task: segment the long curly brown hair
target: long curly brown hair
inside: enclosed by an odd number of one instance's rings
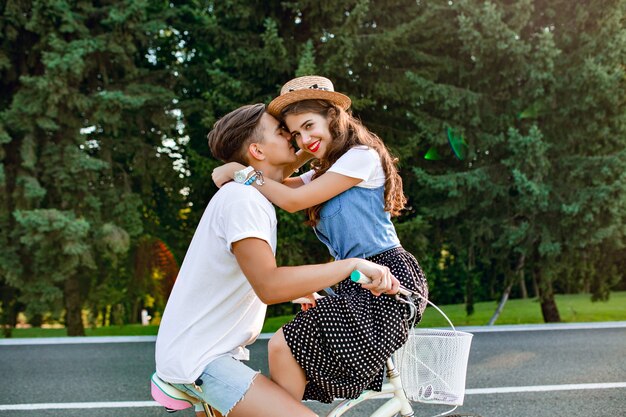
[[[405,207],[407,200],[403,192],[403,184],[397,168],[398,159],[392,155],[379,137],[367,129],[360,121],[345,110],[326,100],[304,100],[286,106],[280,114],[283,121],[288,114],[315,113],[325,117],[329,124],[329,130],[332,138],[324,158],[315,160],[310,164],[315,171],[313,178],[321,176],[344,154],[354,146],[363,145],[375,149],[379,154],[386,179],[384,192],[385,204],[384,209],[393,216],[398,216]],[[307,208],[308,224],[315,226],[319,221],[322,204]]]

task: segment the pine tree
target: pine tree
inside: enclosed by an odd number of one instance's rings
[[[623,61],[624,53],[623,2],[596,2],[584,5],[570,2],[546,5],[541,2],[459,2],[452,7],[458,23],[458,33],[450,39],[460,39],[462,47],[453,54],[474,64],[464,68],[456,65],[458,81],[450,80],[446,84],[469,86],[478,98],[476,112],[469,108],[455,109],[459,119],[452,126],[463,130],[471,148],[468,165],[451,174],[445,168],[441,175],[432,167],[418,168],[416,172],[422,183],[428,185],[422,195],[437,192],[443,198],[428,208],[461,229],[456,245],[464,240],[473,248],[476,237],[480,240],[479,255],[502,265],[501,272],[505,278],[500,288],[508,288],[521,269],[528,269],[535,280],[545,321],[560,321],[554,297],[554,285],[583,279],[583,274],[592,270],[584,265],[604,263],[585,279],[596,279],[596,285],[605,290],[612,279],[606,263],[587,255],[612,242],[612,254],[621,247],[623,240],[623,190],[617,185],[623,176],[624,134],[624,95],[614,91],[624,91]],[[460,102],[449,96],[439,102],[449,105]],[[578,273],[568,274],[574,264]],[[426,103],[430,115],[433,108]]]
[[[125,259],[133,238],[142,233],[144,220],[142,197],[148,201],[153,198],[152,188],[160,185],[159,180],[171,175],[171,160],[159,150],[165,137],[170,136],[175,120],[171,113],[173,96],[168,87],[168,73],[154,69],[145,56],[150,40],[164,25],[155,20],[148,2],[106,2],[96,5],[56,0],[47,2],[4,3],[0,27],[2,50],[0,57],[2,99],[0,109],[0,135],[3,197],[0,212],[2,250],[0,268],[4,282],[19,291],[19,300],[25,303],[30,314],[64,310],[68,336],[84,335],[82,310],[93,286],[99,284],[100,272],[111,269]]]
[[[549,216],[543,219],[543,224],[552,239],[539,246],[539,255],[549,254],[554,256],[544,256],[543,273],[539,275],[540,285],[549,288],[553,285],[571,286],[577,289],[589,288],[595,299],[606,299],[609,289],[615,282],[615,254],[623,252],[625,233],[623,226],[626,213],[626,196],[623,185],[626,169],[626,123],[624,117],[626,110],[626,80],[624,64],[626,60],[626,2],[622,0],[589,2],[584,4],[563,1],[542,3],[544,19],[537,23],[554,33],[555,42],[561,52],[554,69],[555,88],[536,106],[540,109],[537,123],[550,141],[549,156],[553,164],[548,180],[548,186],[551,191]],[[544,309],[544,317],[553,313]]]
[[[352,96],[354,112],[399,155],[410,208],[398,222],[398,229],[413,232],[405,240],[419,248],[419,235],[428,236],[430,254],[448,253],[446,273],[461,273],[454,280],[464,279],[469,312],[474,291],[493,287],[496,293],[506,292],[523,275],[534,277],[546,322],[559,320],[554,299],[554,286],[582,279],[582,271],[593,271],[593,285],[605,292],[616,275],[602,273],[593,257],[580,252],[595,253],[602,247],[608,259],[621,248],[624,194],[617,185],[623,176],[624,52],[623,1],[569,2],[459,0],[454,2],[387,1],[383,3],[363,1],[317,3],[305,1],[287,3],[296,17],[283,21],[282,36],[292,33],[297,43],[312,40],[320,72],[334,80],[337,89]],[[424,259],[436,278],[439,256]],[[577,274],[569,273],[572,263],[580,266]],[[599,203],[608,197],[611,204]]]
[[[463,108],[461,124],[472,147],[468,167],[455,174],[437,175],[433,169],[418,169],[417,176],[428,184],[427,192],[439,191],[443,198],[431,207],[462,230],[461,240],[479,236],[482,255],[506,260],[501,271],[505,278],[501,288],[509,288],[520,268],[530,270],[538,288],[542,311],[545,321],[560,321],[554,297],[554,284],[585,279],[595,279],[597,287],[606,289],[611,277],[607,263],[586,255],[612,241],[613,252],[621,247],[623,240],[623,190],[619,186],[624,170],[623,116],[625,96],[614,91],[624,91],[623,63],[624,53],[623,2],[600,2],[584,5],[568,2],[546,6],[539,2],[485,3],[481,8],[474,2],[456,2],[459,27],[458,36],[480,74],[463,71],[459,76],[471,74],[469,80],[460,78],[478,94],[480,113],[473,115]],[[606,265],[591,273],[589,263]],[[568,274],[574,264],[578,273]],[[600,87],[589,91],[588,85]]]

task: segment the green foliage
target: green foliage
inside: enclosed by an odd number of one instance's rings
[[[103,285],[115,289],[116,272],[123,271],[132,238],[138,236],[153,220],[144,218],[144,207],[158,204],[160,199],[152,191],[153,187],[182,188],[182,183],[172,177],[172,161],[159,152],[163,139],[176,130],[170,112],[173,96],[167,81],[167,73],[150,66],[144,57],[151,44],[145,29],[166,25],[152,20],[146,2],[114,2],[95,6],[58,0],[31,4],[11,2],[5,9],[0,25],[1,54],[16,65],[3,66],[1,75],[0,130],[2,134],[3,194],[0,218],[3,226],[1,239],[7,252],[0,261],[1,280],[19,290],[19,300],[26,305],[27,313],[33,315],[50,310],[64,310],[69,335],[83,334],[81,310],[86,304],[92,288]],[[168,197],[173,205],[182,201],[172,193]]]
[[[588,294],[579,294],[557,295],[556,300],[563,313],[563,321],[569,323],[586,322],[620,321],[626,314],[626,292],[614,292],[608,302],[592,302]],[[543,322],[536,300],[532,299],[518,300],[512,300],[496,325],[519,324],[538,324]],[[478,326],[483,325],[489,320],[494,308],[494,303],[488,301],[475,304],[476,313],[468,317],[465,313],[463,304],[442,304],[438,305],[448,316],[455,326]],[[86,336],[157,336],[158,325],[143,326],[134,324],[121,326],[117,325],[95,327],[86,330]],[[64,328],[17,328],[12,336],[21,338],[44,337],[61,337],[66,333]],[[428,308],[418,327],[423,328],[444,328],[449,326],[441,314],[432,308]],[[262,331],[264,333],[273,333],[294,317],[292,312],[281,316],[266,317]]]
[[[316,75],[317,73],[315,62],[315,53],[313,43],[310,39],[305,43],[295,74],[296,78],[297,77],[308,75]]]
[[[626,145],[626,53],[626,0],[595,0],[583,3],[565,0],[423,2],[414,0],[286,1],[157,2],[113,1],[95,5],[58,0],[46,2],[9,2],[0,6],[0,241],[0,287],[14,298],[2,300],[3,320],[11,322],[20,307],[32,312],[69,310],[63,299],[91,308],[97,318],[107,309],[129,321],[136,320],[137,300],[147,299],[151,289],[141,285],[133,259],[145,235],[166,243],[177,260],[181,261],[203,210],[216,190],[209,179],[212,169],[219,164],[209,153],[205,136],[217,119],[240,105],[271,100],[285,81],[296,75],[317,73],[331,77],[337,90],[351,95],[354,113],[387,144],[399,161],[409,208],[395,221],[403,245],[418,257],[430,281],[432,298],[437,302],[465,302],[469,312],[478,301],[497,299],[503,290],[523,277],[536,289],[543,308],[554,304],[554,292],[590,291],[595,299],[606,299],[612,287],[624,285]],[[303,224],[301,214],[280,213],[278,264],[287,265],[328,261],[328,251]],[[451,136],[463,146],[463,153],[451,149]]]

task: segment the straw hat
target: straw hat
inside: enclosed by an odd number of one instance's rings
[[[268,112],[272,115],[276,117],[280,116],[281,111],[288,105],[300,101],[310,99],[320,99],[327,100],[346,110],[350,107],[351,101],[349,97],[343,94],[334,91],[334,86],[330,80],[321,76],[303,76],[291,80],[283,85],[279,96],[274,99],[268,106]]]

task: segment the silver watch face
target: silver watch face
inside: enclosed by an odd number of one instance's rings
[[[241,171],[236,171],[234,174],[234,181],[238,183],[244,183],[246,179],[246,174],[242,171],[244,170],[239,170]]]
[[[249,173],[253,171],[252,167],[248,167],[241,170],[236,171],[233,176],[234,181],[238,183],[245,183]]]

